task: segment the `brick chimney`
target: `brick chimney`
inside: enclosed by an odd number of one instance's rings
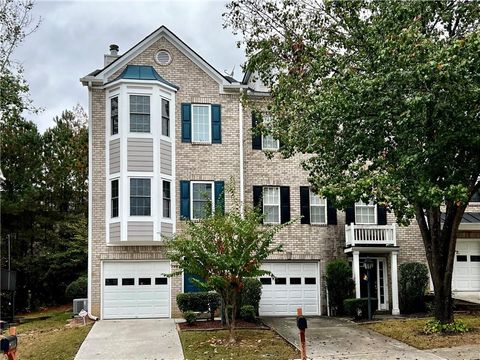
[[[110,49],[110,53],[104,55],[104,67],[108,66],[111,63],[115,60],[121,55],[118,54],[119,48],[119,46],[115,44],[111,44],[109,48]]]

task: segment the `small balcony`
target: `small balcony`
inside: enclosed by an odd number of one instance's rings
[[[396,246],[396,224],[388,225],[357,225],[353,224],[345,225],[345,229],[346,247],[363,246]]]

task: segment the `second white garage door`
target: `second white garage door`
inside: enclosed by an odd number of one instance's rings
[[[457,239],[456,255],[454,264],[453,279],[453,291],[480,291],[480,240],[476,239],[469,240]]]
[[[277,262],[265,263],[261,268],[272,272],[275,278],[263,277],[260,279],[263,285],[259,311],[260,315],[265,316],[295,316],[298,307],[302,307],[304,315],[319,315],[319,274],[318,263]]]
[[[150,261],[148,262],[141,261],[137,262],[105,262],[103,266],[103,310],[102,315],[104,319],[137,318],[158,318],[170,316],[170,288],[169,284],[170,280],[163,274],[170,273],[170,263],[167,261]]]

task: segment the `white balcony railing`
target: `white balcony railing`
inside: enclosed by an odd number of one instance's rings
[[[346,246],[368,245],[372,246],[381,245],[385,245],[396,246],[396,224],[388,225],[357,225],[353,224],[345,225],[345,230]]]

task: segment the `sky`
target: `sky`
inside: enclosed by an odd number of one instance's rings
[[[175,1],[158,0],[154,1],[47,1],[37,0],[32,15],[42,20],[37,31],[28,37],[13,54],[13,58],[23,64],[26,79],[30,86],[31,97],[35,106],[45,109],[38,114],[25,114],[28,119],[34,121],[42,132],[53,125],[53,118],[66,109],[71,109],[78,103],[87,110],[88,96],[87,88],[82,86],[79,79],[94,70],[103,67],[103,55],[109,52],[109,44],[118,44],[121,55],[160,26],[165,25],[218,70],[223,74],[226,69],[229,73],[235,65],[235,77],[241,80],[242,74],[240,66],[244,61],[244,52],[235,45],[238,38],[233,35],[231,29],[223,29],[222,13],[226,11],[226,1],[189,0]]]

